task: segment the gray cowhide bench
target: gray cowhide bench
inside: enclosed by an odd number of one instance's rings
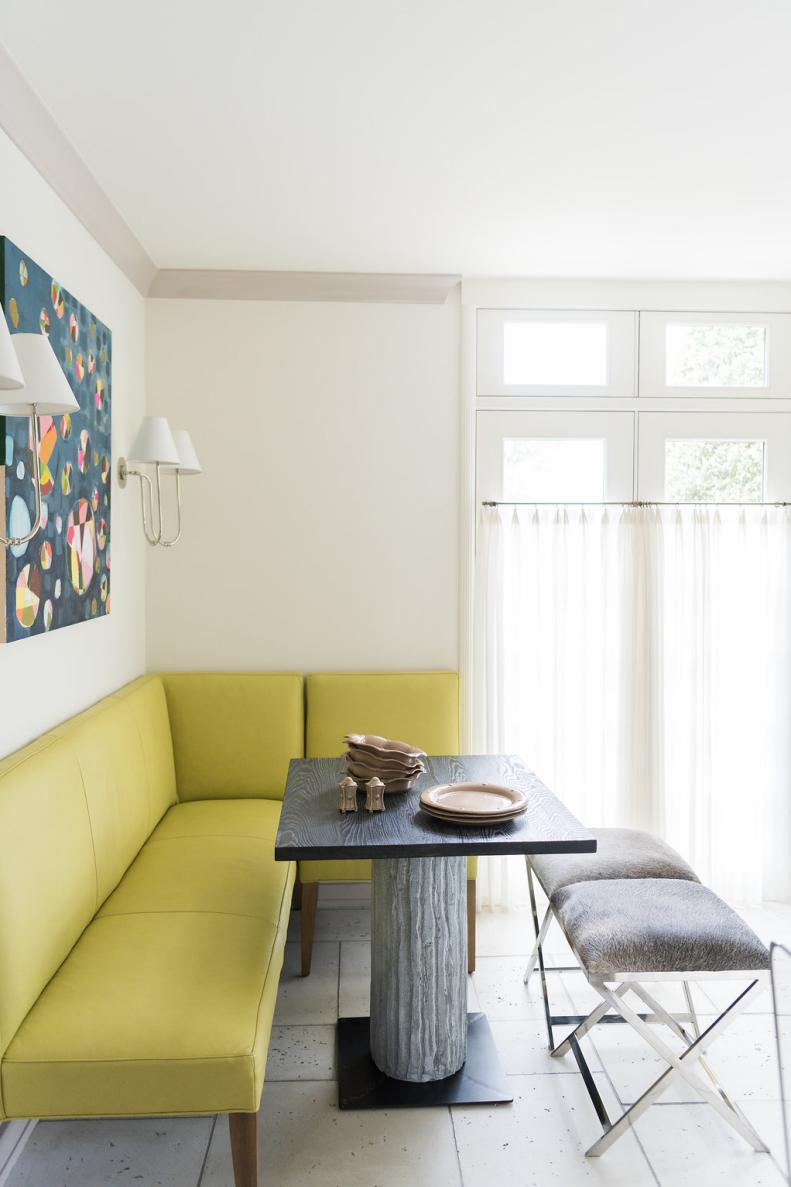
[[[525,976],[526,983],[538,963],[551,1053],[557,1057],[572,1051],[602,1126],[603,1134],[586,1152],[590,1157],[602,1154],[648,1106],[681,1077],[757,1151],[767,1148],[738,1106],[728,1097],[704,1056],[711,1045],[768,981],[769,953],[758,937],[728,905],[700,882],[688,864],[668,845],[647,833],[611,829],[593,830],[599,844],[596,854],[539,856],[527,858],[529,887],[536,941]],[[669,1065],[621,1116],[611,1121],[579,1042],[597,1023],[620,1022],[631,1026]],[[602,1000],[588,1016],[556,1015],[551,1013],[546,972],[580,970]],[[701,1030],[689,983],[716,979],[746,982],[732,1002],[710,1025]],[[552,918],[556,919],[579,964],[547,967],[542,947]],[[672,1013],[646,987],[666,980],[682,983],[687,1011]],[[539,924],[534,879],[538,879],[550,902]],[[556,1046],[553,1027],[572,1024],[572,1031]],[[670,1045],[655,1025],[665,1026],[680,1043],[680,1050]],[[648,1012],[638,1012],[627,999],[631,996]]]

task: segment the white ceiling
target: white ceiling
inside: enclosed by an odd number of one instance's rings
[[[786,0],[383,0],[141,0],[129,3],[0,0],[0,34],[5,45],[158,267],[463,273],[467,275],[791,278],[791,68],[791,4]]]

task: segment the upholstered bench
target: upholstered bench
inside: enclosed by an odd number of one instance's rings
[[[597,840],[597,849],[594,853],[529,855],[527,861],[549,900],[557,891],[575,882],[619,878],[672,878],[697,881],[697,875],[677,851],[660,838],[648,832],[623,828],[599,828],[590,830]]]
[[[712,1043],[763,987],[768,979],[769,953],[759,938],[743,920],[713,892],[693,879],[662,878],[595,879],[563,886],[554,892],[550,906],[589,984],[598,992],[602,1002],[551,1052],[555,1057],[573,1051],[604,1131],[586,1153],[599,1156],[654,1101],[678,1078],[682,1078],[758,1151],[767,1148],[737,1105],[729,1098],[703,1057]],[[631,1107],[611,1122],[578,1042],[594,1025],[615,1016],[633,1028],[669,1065]],[[701,1031],[688,984],[709,979],[747,981],[747,985],[717,1019]],[[670,980],[682,982],[689,1012],[674,1015],[645,986]],[[682,1045],[681,1054],[651,1027],[655,1022],[666,1026]],[[626,999],[630,994],[651,1012],[639,1015]]]
[[[544,962],[542,947],[552,918],[551,902],[559,890],[579,882],[614,879],[666,878],[697,881],[697,875],[680,854],[662,839],[644,831],[622,828],[590,829],[597,840],[597,848],[594,853],[528,855],[526,859],[529,890],[535,935],[535,942],[524,976],[524,982],[528,983],[537,962],[543,979],[546,971],[560,972],[571,971],[577,966],[556,966],[548,969]],[[533,880],[535,875],[549,901],[543,920],[539,923]],[[553,1046],[551,1021],[548,1016],[549,1044]]]
[[[255,1187],[258,1181],[257,1119],[295,876],[294,865],[274,861],[274,843],[288,763],[304,749],[303,678],[295,674],[221,673],[146,676],[0,762],[0,1119],[229,1113],[236,1187]]]

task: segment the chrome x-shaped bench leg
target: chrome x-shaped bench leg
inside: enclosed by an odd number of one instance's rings
[[[533,918],[536,929],[536,937],[533,949],[530,955],[523,979],[524,983],[528,983],[537,963],[539,956],[543,951],[542,947],[552,918],[552,913],[551,909],[548,905],[546,911],[539,928],[538,923],[537,912],[534,911]]]
[[[554,1058],[564,1055],[598,1023],[602,1020],[611,1007],[609,1002],[605,1000],[597,1005],[591,1013],[581,1019],[575,1029],[566,1036],[561,1043],[552,1049],[551,1053]],[[618,987],[615,993],[619,997],[628,992],[630,986],[625,984]]]
[[[546,966],[543,957],[543,946],[554,913],[549,902],[543,918],[539,925],[534,878],[529,856],[526,859],[528,887],[534,931],[534,945],[530,955],[523,979],[524,983],[528,983],[537,964],[545,972],[565,972],[578,971],[578,965],[552,966]]]
[[[604,1131],[601,1137],[586,1151],[589,1157],[599,1156],[653,1103],[679,1078],[683,1079],[729,1124],[757,1151],[766,1151],[767,1147],[740,1109],[727,1095],[702,1057],[707,1049],[762,988],[761,978],[756,978],[711,1025],[691,1039],[673,1016],[639,982],[623,981],[614,990],[607,984],[594,980],[590,982],[602,997],[602,1002],[552,1053],[559,1056],[572,1049]],[[616,1121],[611,1122],[577,1041],[611,1008],[628,1024],[668,1063],[668,1067]],[[636,1012],[622,999],[630,989],[653,1011],[651,1018],[666,1024],[686,1043],[686,1049],[680,1054],[670,1048],[641,1015]],[[698,1062],[714,1086],[709,1086],[698,1074],[695,1067]],[[696,1031],[697,1023],[688,988],[685,992]]]

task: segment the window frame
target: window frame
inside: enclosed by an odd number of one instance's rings
[[[479,309],[477,316],[477,393],[479,397],[542,396],[556,397],[571,396],[590,398],[628,398],[637,395],[637,313],[633,311],[605,310],[577,310]],[[607,381],[604,385],[528,384],[505,384],[504,379],[504,330],[506,323],[525,322],[536,324],[605,324],[607,328]]]
[[[791,412],[778,411],[718,411],[702,409],[666,411],[639,411],[638,416],[638,444],[636,464],[637,499],[649,502],[665,502],[665,442],[669,439],[726,440],[761,440],[765,442],[763,503],[791,501]]]
[[[492,411],[480,410],[476,416],[477,426],[476,496],[479,505],[482,501],[503,501],[502,442],[507,438],[604,439],[606,443],[604,485],[604,500],[610,502],[631,501],[634,496],[634,467],[635,413],[631,411]]]
[[[692,399],[696,400],[725,399],[779,399],[791,397],[791,315],[780,313],[661,311],[640,312],[639,323],[639,370],[638,385],[639,397],[643,399]],[[691,325],[732,324],[763,327],[766,333],[766,384],[762,386],[669,386],[666,382],[666,329],[670,324]]]

